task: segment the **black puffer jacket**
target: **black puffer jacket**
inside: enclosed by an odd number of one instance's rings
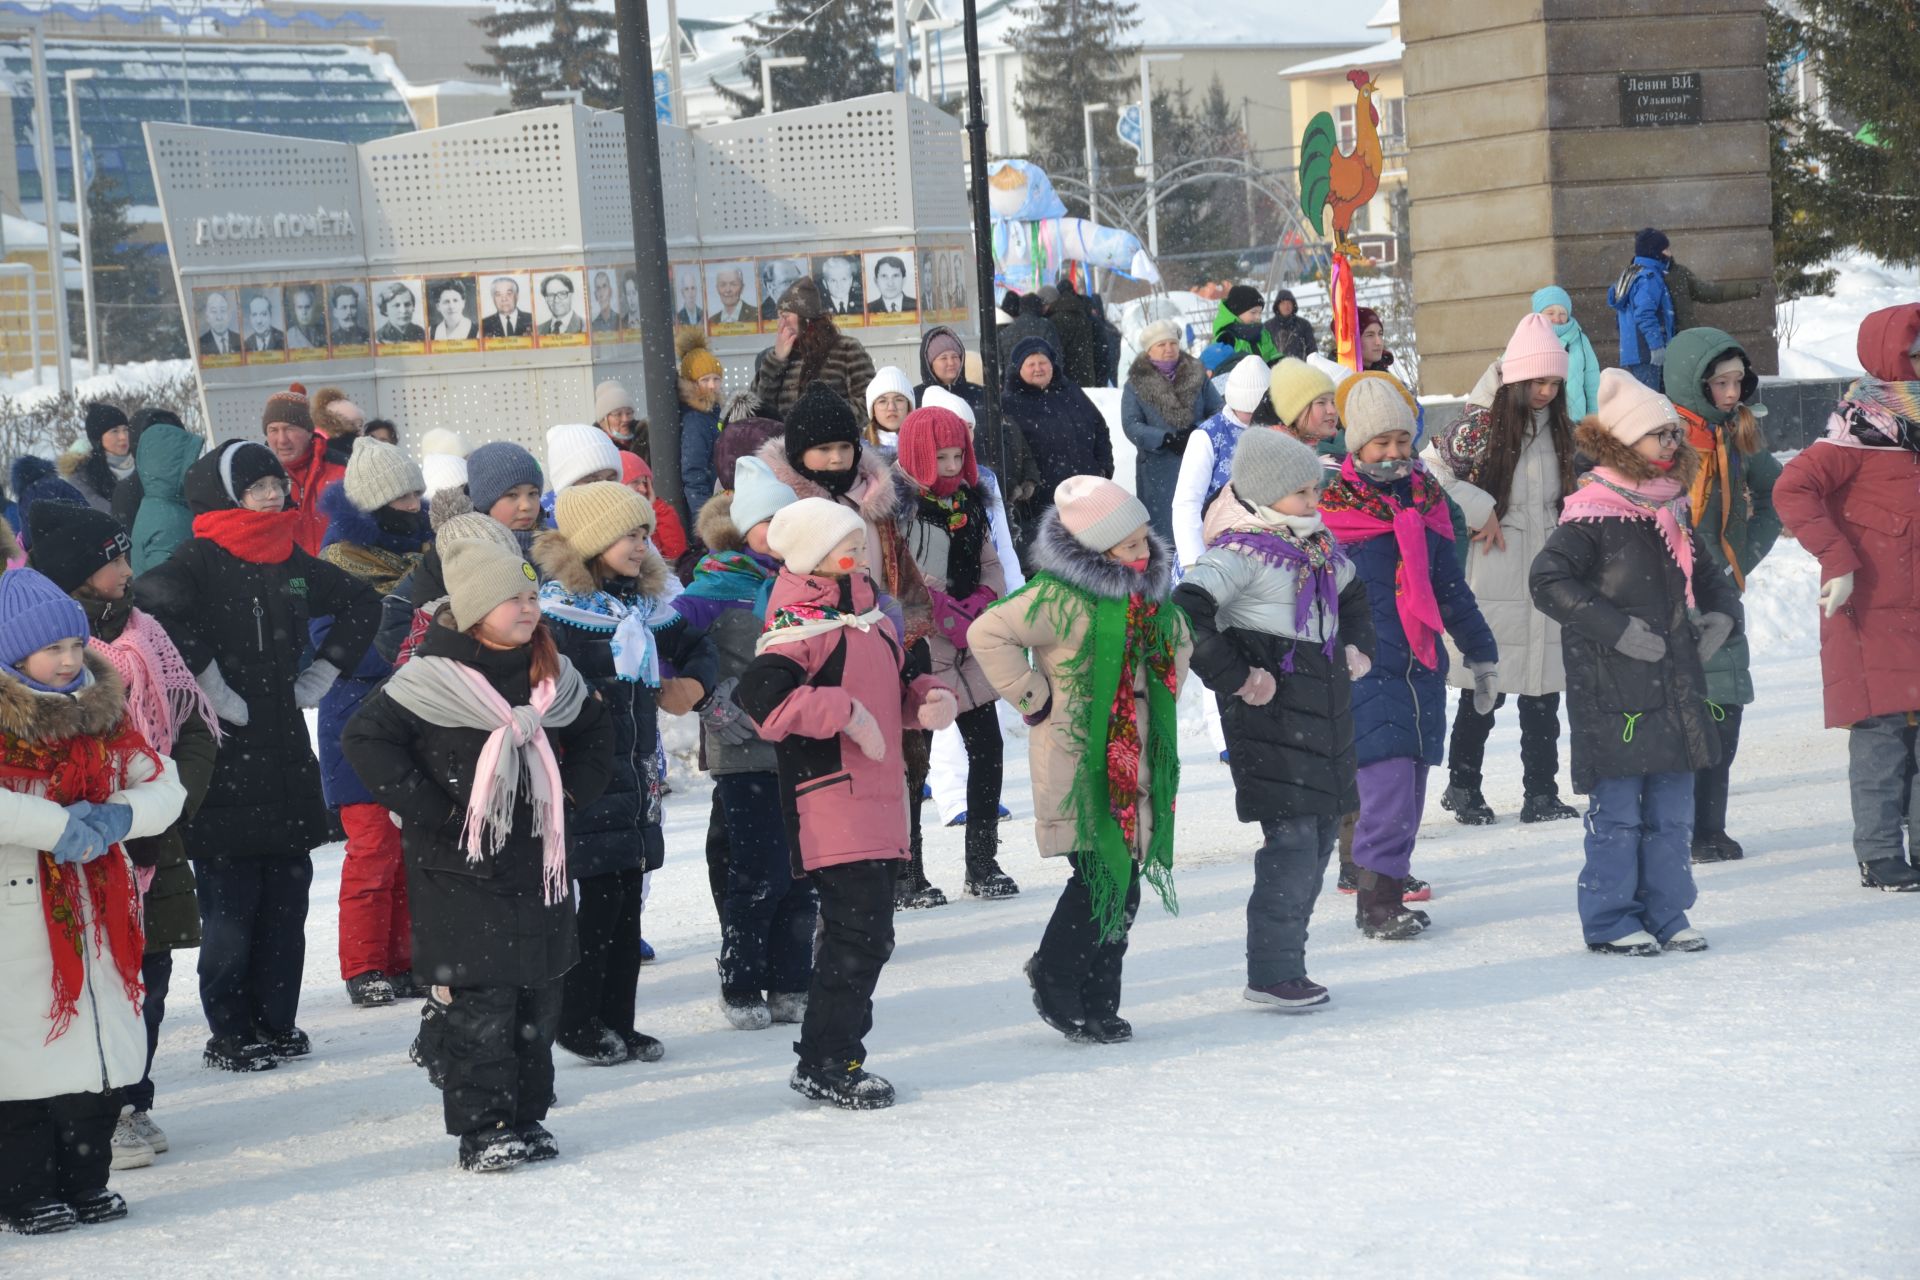
[[[1111,478],[1114,467],[1110,434],[1104,418],[1083,390],[1064,372],[1058,350],[1036,337],[1015,343],[1003,378],[1002,409],[1007,428],[1023,432],[1039,470],[1039,488],[1033,496],[1036,511],[1052,505],[1054,487],[1072,475],[1093,475]],[[1020,364],[1032,354],[1043,354],[1053,363],[1054,375],[1046,389],[1036,389],[1019,378]]]
[[[616,675],[609,631],[591,631],[548,615],[545,620],[561,653],[572,662],[607,709],[612,730],[612,773],[599,798],[591,804],[570,804],[567,819],[569,870],[575,879],[633,869],[655,870],[665,861],[664,839],[660,828],[664,778],[660,770],[657,691],[643,682],[623,679]],[[715,657],[706,636],[676,615],[674,621],[652,632],[662,661],[679,675],[694,678],[709,692],[715,683]],[[532,556],[540,573],[575,595],[588,595],[602,589],[572,546],[555,530],[536,537]],[[657,598],[666,590],[669,570],[650,546],[639,580],[622,580],[604,588],[630,602],[642,596]]]
[[[215,662],[228,686],[248,704],[248,725],[222,724],[224,736],[205,799],[184,830],[189,857],[302,856],[327,839],[329,829],[318,769],[304,713],[296,704],[293,689],[310,649],[309,624],[313,617],[331,615],[336,621],[316,655],[346,674],[353,671],[370,644],[379,620],[379,598],[365,583],[295,547],[280,564],[246,561],[207,538],[196,536],[178,544],[169,558],[135,579],[135,604],[155,616],[196,674]],[[220,484],[218,450],[195,464],[186,480],[189,502],[200,512],[232,506]]]
[[[1552,533],[1531,567],[1529,585],[1534,604],[1563,627],[1574,788],[1586,794],[1599,779],[1697,770],[1717,763],[1721,751],[1697,646],[1700,632],[1688,615],[1684,579],[1653,520],[1603,519],[1563,523]],[[1654,469],[1589,419],[1577,429],[1574,443],[1598,465],[1613,468],[1634,484],[1656,477]],[[1742,619],[1741,601],[1729,578],[1718,572],[1697,533],[1692,532],[1696,609]],[[1652,664],[1621,655],[1614,646],[1636,617],[1667,642],[1666,655]],[[1684,486],[1691,482],[1695,453],[1683,448],[1672,476]]]
[[[400,816],[407,867],[414,972],[428,982],[441,985],[528,986],[559,977],[577,961],[574,907],[568,896],[549,906],[543,897],[541,840],[534,834],[531,800],[523,787],[509,838],[496,854],[475,863],[459,841],[485,731],[434,726],[396,703],[382,686],[363,702],[343,732],[342,749],[358,774],[372,781],[379,802]],[[604,703],[588,696],[571,725],[547,731],[560,761],[562,785],[570,803],[592,805],[610,776],[613,729]],[[495,651],[437,621],[422,639],[416,655],[451,658],[478,670],[510,705],[523,706],[530,700],[530,648]]]

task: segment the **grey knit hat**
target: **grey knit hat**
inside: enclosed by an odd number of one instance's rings
[[[454,543],[443,557],[443,574],[456,627],[464,632],[477,624],[494,608],[522,592],[538,589],[537,577],[532,567],[516,551],[509,552],[489,541],[475,540]]]
[[[355,439],[342,482],[349,500],[363,512],[373,512],[408,494],[424,492],[426,484],[420,468],[397,447],[373,437],[363,435]]]
[[[1241,434],[1231,465],[1230,477],[1233,490],[1243,501],[1258,507],[1271,506],[1303,488],[1319,485],[1324,473],[1318,457],[1311,448],[1279,429],[1250,428]]]

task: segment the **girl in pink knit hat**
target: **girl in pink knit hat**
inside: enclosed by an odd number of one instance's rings
[[[1165,543],[1149,530],[1147,508],[1110,479],[1073,475],[1059,484],[1031,548],[1038,573],[1022,590],[986,610],[968,630],[974,655],[997,691],[1033,726],[1029,754],[1040,853],[1070,858],[1073,872],[1027,970],[1040,1018],[1075,1042],[1112,1043],[1130,1039],[1131,1026],[1119,1016],[1122,963],[1143,877],[1172,911],[1173,812],[1179,777],[1176,705],[1192,648],[1192,628],[1183,612],[1170,602],[1172,557]]]

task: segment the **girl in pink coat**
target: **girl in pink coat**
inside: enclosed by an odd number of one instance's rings
[[[825,499],[808,497],[781,510],[770,524],[768,546],[784,565],[771,590],[764,633],[735,690],[735,700],[777,749],[780,788],[791,850],[818,893],[823,928],[790,1086],[805,1096],[849,1109],[890,1107],[895,1093],[887,1080],[864,1071],[864,1037],[872,1026],[872,993],[893,945],[894,882],[898,866],[910,856],[903,739],[906,727],[941,730],[956,718],[956,696],[928,674],[910,675],[904,651],[864,570],[866,526],[858,512]]]

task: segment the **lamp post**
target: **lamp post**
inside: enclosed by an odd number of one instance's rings
[[[898,93],[910,93],[911,47],[909,29],[906,14],[907,0],[893,0],[894,39],[895,43],[893,90]]]
[[[776,68],[797,67],[807,65],[808,59],[803,56],[761,57],[760,67],[763,95],[763,114],[773,114],[773,93],[771,71]]]
[[[983,424],[994,447],[994,461],[1009,515],[1014,509],[1017,478],[1013,477],[1011,452],[1001,414],[999,395],[1000,375],[996,335],[992,232],[988,199],[987,156],[976,0],[963,0],[963,28],[968,87],[966,129],[968,144],[968,172],[972,201],[980,352],[983,383],[990,390],[982,398]]]
[[[74,68],[65,72],[65,90],[68,115],[72,176],[82,278],[83,316],[87,365],[90,377],[98,373],[98,339],[87,188],[82,148],[83,136],[80,125],[77,85],[96,77],[97,68]]]
[[[680,53],[681,29],[678,16],[678,0],[666,0],[666,10],[668,31],[667,52],[667,67],[669,75],[669,99],[672,122],[682,127],[686,124]]]
[[[932,36],[936,33],[960,25],[953,20],[927,19],[913,23],[913,31],[920,37],[922,66],[925,83],[923,96],[927,102],[935,102],[935,83],[932,48]]]
[[[1088,173],[1088,218],[1090,222],[1099,223],[1098,198],[1098,154],[1094,139],[1094,115],[1112,110],[1112,105],[1105,103],[1083,104],[1083,120]]]
[[[1176,61],[1182,58],[1181,54],[1143,54],[1139,58],[1141,89],[1141,117],[1142,139],[1140,176],[1147,181],[1148,231],[1149,235],[1148,251],[1151,257],[1158,259],[1157,202],[1154,189],[1154,151],[1150,64],[1157,61]]]

